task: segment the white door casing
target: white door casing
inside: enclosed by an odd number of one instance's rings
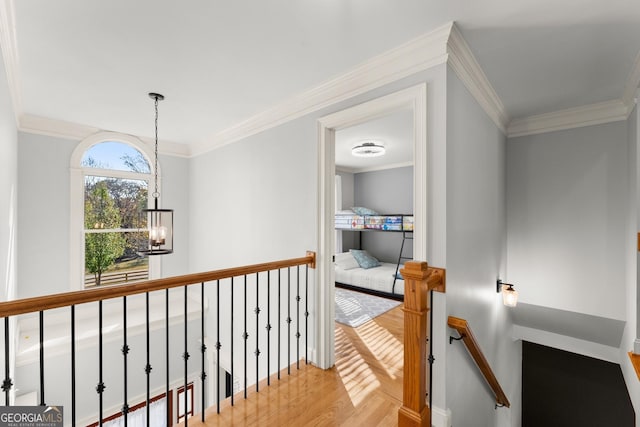
[[[334,269],[332,259],[335,246],[334,222],[335,202],[335,131],[353,126],[390,113],[400,108],[410,107],[413,112],[414,195],[414,260],[426,260],[427,250],[427,84],[423,83],[365,103],[320,118],[318,122],[318,207],[318,231],[316,307],[317,318],[315,363],[319,368],[327,369],[335,365],[335,353],[334,320],[335,316],[334,297]]]

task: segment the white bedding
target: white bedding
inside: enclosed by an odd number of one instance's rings
[[[396,264],[382,262],[380,266],[368,269],[356,268],[345,270],[336,265],[335,268],[335,281],[339,283],[370,289],[383,292],[392,293],[393,284],[396,268]],[[396,279],[395,294],[400,294],[404,295],[404,281],[401,279]]]

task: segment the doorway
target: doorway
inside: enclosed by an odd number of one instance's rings
[[[420,260],[426,259],[427,203],[427,118],[427,97],[426,84],[421,84],[350,108],[319,119],[319,150],[318,181],[319,207],[318,218],[319,222],[318,233],[317,298],[316,311],[318,315],[316,333],[316,362],[319,367],[327,369],[335,364],[335,345],[334,268],[332,259],[335,252],[334,216],[335,208],[336,133],[395,113],[402,110],[408,110],[412,116],[413,130],[413,205],[414,227],[413,254],[414,258]]]

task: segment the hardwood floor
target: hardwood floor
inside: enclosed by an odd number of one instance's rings
[[[400,306],[356,328],[336,323],[336,366],[329,370],[323,370],[301,363],[299,371],[292,367],[291,376],[287,376],[285,369],[280,381],[272,377],[271,386],[261,385],[259,393],[251,392],[245,401],[240,393],[235,399],[235,406],[231,407],[228,401],[222,402],[220,414],[216,414],[215,407],[208,410],[205,424],[193,418],[188,421],[188,426],[384,426],[396,426],[402,399],[403,335],[403,314]]]

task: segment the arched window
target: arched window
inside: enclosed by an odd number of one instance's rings
[[[149,259],[138,254],[139,240],[147,238],[139,232],[141,210],[148,207],[148,189],[153,177],[151,158],[145,145],[137,139],[129,136],[110,133],[100,133],[81,142],[71,157],[71,275],[72,289],[80,289],[98,286],[128,283],[148,279],[155,276],[152,272],[154,268]]]

